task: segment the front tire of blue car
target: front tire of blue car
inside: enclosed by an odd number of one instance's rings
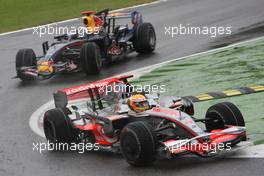
[[[29,67],[36,66],[36,56],[33,50],[31,49],[21,49],[17,52],[16,57],[16,67],[17,77],[19,78],[23,81],[29,81],[34,80],[34,78],[30,76],[24,74],[21,68],[25,67]]]

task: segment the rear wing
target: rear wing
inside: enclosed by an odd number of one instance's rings
[[[105,18],[105,22],[107,22],[108,26],[107,32],[110,33],[112,29],[112,33],[113,33],[116,26],[116,20],[118,19],[131,18],[131,22],[133,25],[135,27],[142,23],[143,21],[142,15],[137,11],[132,11],[134,12],[113,12],[108,14]]]
[[[142,16],[138,11],[126,12],[122,12],[114,11],[110,12],[110,10],[109,9],[105,9],[99,12],[93,11],[85,11],[81,12],[81,14],[86,16],[94,15],[100,17],[104,22],[104,26],[109,34],[112,33],[114,33],[116,25],[116,20],[120,19],[124,19],[131,18],[131,22],[133,25],[135,27],[142,23],[143,21]]]
[[[103,108],[102,104],[100,100],[100,94],[101,96],[104,92],[104,88],[108,85],[112,83],[118,82],[119,83],[121,82],[125,84],[129,84],[128,79],[133,77],[133,75],[126,75],[124,76],[116,77],[98,81],[69,88],[66,88],[58,90],[57,92],[53,94],[55,106],[57,108],[66,108],[67,105],[69,100],[74,100],[86,98],[91,98],[93,109],[96,109],[96,104],[93,102],[98,102],[97,105],[99,109]]]

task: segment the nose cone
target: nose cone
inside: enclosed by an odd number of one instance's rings
[[[44,75],[52,74],[54,70],[52,66],[50,65],[48,61],[43,61],[45,62],[41,62],[38,66],[38,72],[41,74],[46,74]]]

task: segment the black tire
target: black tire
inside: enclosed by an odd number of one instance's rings
[[[44,131],[46,138],[49,142],[54,144],[57,143],[67,143],[69,144],[77,141],[77,135],[75,130],[73,128],[70,119],[63,110],[59,108],[55,108],[55,109],[48,110],[44,115],[44,119],[43,124]]]
[[[209,131],[216,129],[223,129],[225,124],[226,125],[243,126],[245,126],[245,124],[243,116],[237,106],[232,103],[228,102],[224,102],[213,105],[209,108],[206,113],[206,119],[212,119],[215,121],[206,121],[205,126],[206,124],[206,130]]]
[[[141,23],[137,28],[136,33],[135,31],[135,36],[133,44],[136,51],[137,52],[143,54],[145,54],[150,53],[154,51],[156,46],[156,37],[155,30],[152,24],[150,23]]]
[[[154,156],[157,143],[156,135],[155,134],[150,124],[147,123],[142,121],[138,121],[136,122],[132,122],[125,126],[121,133],[120,141],[120,145],[122,153],[126,160],[130,165],[137,166],[141,166],[150,165],[154,160]]]
[[[101,70],[102,66],[102,62],[100,54],[100,49],[97,45],[97,44],[93,42],[90,42],[86,43],[82,46],[80,54],[80,58],[83,71],[88,75],[99,74]]]
[[[17,52],[16,57],[16,69],[18,78],[19,78],[23,81],[29,81],[34,79],[35,78],[26,75],[21,71],[21,67],[34,66],[36,65],[36,56],[33,50],[31,49],[21,49]]]

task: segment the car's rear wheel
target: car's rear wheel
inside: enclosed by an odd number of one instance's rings
[[[77,134],[75,130],[73,129],[70,118],[68,116],[61,108],[56,108],[54,109],[49,110],[44,114],[44,118],[43,125],[44,131],[46,138],[49,142],[53,144],[60,143],[67,143],[69,144],[77,141]]]
[[[102,62],[100,54],[100,49],[97,45],[96,43],[92,42],[88,42],[83,45],[81,49],[80,56],[82,68],[87,75],[95,74],[99,74],[101,70],[102,66]]]
[[[137,166],[142,166],[151,164],[154,160],[154,156],[157,142],[156,136],[152,128],[148,123],[142,121],[138,121],[136,122],[132,122],[125,126],[121,133],[120,144],[122,153],[125,158],[130,165]]]
[[[154,51],[156,46],[156,37],[155,30],[152,24],[150,23],[143,23],[138,26],[136,31],[135,33],[135,37],[133,43],[134,47],[136,51],[136,52],[144,54],[145,53],[150,53]]]
[[[209,132],[215,129],[224,129],[226,124],[227,125],[240,126],[245,126],[245,123],[244,118],[237,106],[230,102],[224,102],[213,105],[209,108],[206,113],[206,117],[205,118],[207,119],[205,124],[206,126],[206,130]],[[242,139],[246,141],[246,137]]]
[[[21,69],[23,67],[37,66],[36,65],[36,56],[33,50],[31,49],[21,49],[17,52],[16,57],[16,65],[17,77],[21,79],[23,81],[29,81],[34,79],[33,77],[26,75],[25,75]]]

